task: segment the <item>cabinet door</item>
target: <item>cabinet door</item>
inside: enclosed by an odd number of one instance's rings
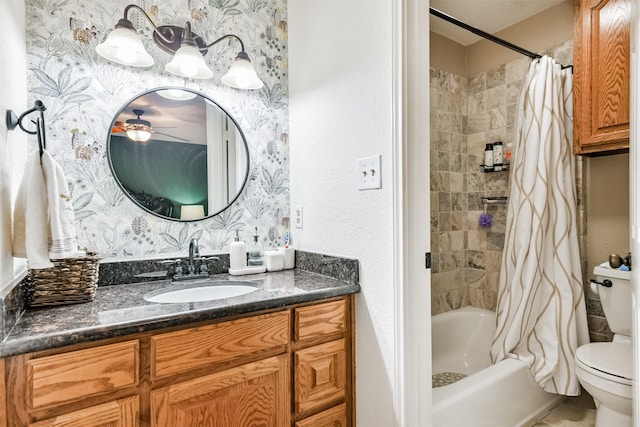
[[[345,340],[343,339],[296,351],[295,356],[295,410],[297,414],[303,414],[325,405],[331,404],[344,399],[346,392],[346,361]]]
[[[139,425],[139,406],[138,397],[135,396],[83,409],[38,422],[29,425],[31,427],[133,427]]]
[[[574,150],[576,154],[589,154],[628,148],[629,140],[630,96],[630,42],[631,0],[575,0],[577,6],[574,42]]]
[[[221,372],[152,391],[151,396],[151,425],[179,427],[186,426],[233,427],[243,426],[280,427],[290,426],[290,367],[288,355],[283,355],[229,369]]]

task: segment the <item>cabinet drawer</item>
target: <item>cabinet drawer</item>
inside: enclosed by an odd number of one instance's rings
[[[27,361],[27,376],[32,408],[40,408],[85,397],[107,393],[124,387],[133,386],[138,383],[139,361],[139,345],[137,340],[124,342],[34,359]]]
[[[151,338],[152,363],[151,368],[153,379],[159,378],[207,366],[218,362],[229,361],[235,358],[257,352],[282,346],[284,350],[289,341],[289,315],[288,311],[274,313],[257,316],[158,335]]]
[[[120,427],[133,427],[139,425],[139,396],[135,396],[118,400],[83,409],[38,422],[29,425],[29,427],[101,427],[107,426]]]
[[[295,427],[347,427],[346,404],[341,404],[310,417],[304,419],[295,423]]]
[[[296,340],[315,337],[327,334],[344,332],[346,328],[345,304],[345,300],[340,300],[331,302],[302,307],[295,309],[295,336]]]
[[[346,362],[345,339],[334,341],[295,352],[295,407],[296,413],[302,413],[318,407],[344,398],[346,385]]]

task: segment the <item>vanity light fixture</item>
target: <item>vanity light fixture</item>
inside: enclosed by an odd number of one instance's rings
[[[213,72],[206,64],[203,57],[211,46],[225,39],[235,39],[240,43],[241,49],[229,70],[221,79],[224,84],[239,89],[260,89],[263,85],[256,72],[245,50],[242,40],[236,34],[227,34],[208,44],[198,35],[191,31],[191,23],[187,21],[184,28],[171,25],[157,26],[145,11],[137,5],[132,4],[125,6],[123,18],[119,20],[115,27],[103,42],[96,46],[96,53],[108,60],[121,64],[136,67],[148,67],[154,65],[154,60],[144,47],[140,36],[128,18],[129,10],[134,9],[139,10],[153,27],[153,40],[159,48],[173,56],[172,60],[164,66],[167,71],[185,78],[206,79],[213,77]]]

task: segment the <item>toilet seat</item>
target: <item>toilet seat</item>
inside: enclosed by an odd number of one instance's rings
[[[581,346],[577,349],[575,358],[578,366],[591,374],[618,384],[631,386],[633,381],[633,358],[632,345],[627,343],[601,342],[603,343],[592,343]]]

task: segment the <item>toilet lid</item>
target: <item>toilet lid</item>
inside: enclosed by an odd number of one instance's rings
[[[610,375],[631,381],[633,378],[633,359],[632,344],[626,343],[600,342],[602,343],[591,343],[579,347],[576,352],[576,359],[584,365],[597,371]]]

